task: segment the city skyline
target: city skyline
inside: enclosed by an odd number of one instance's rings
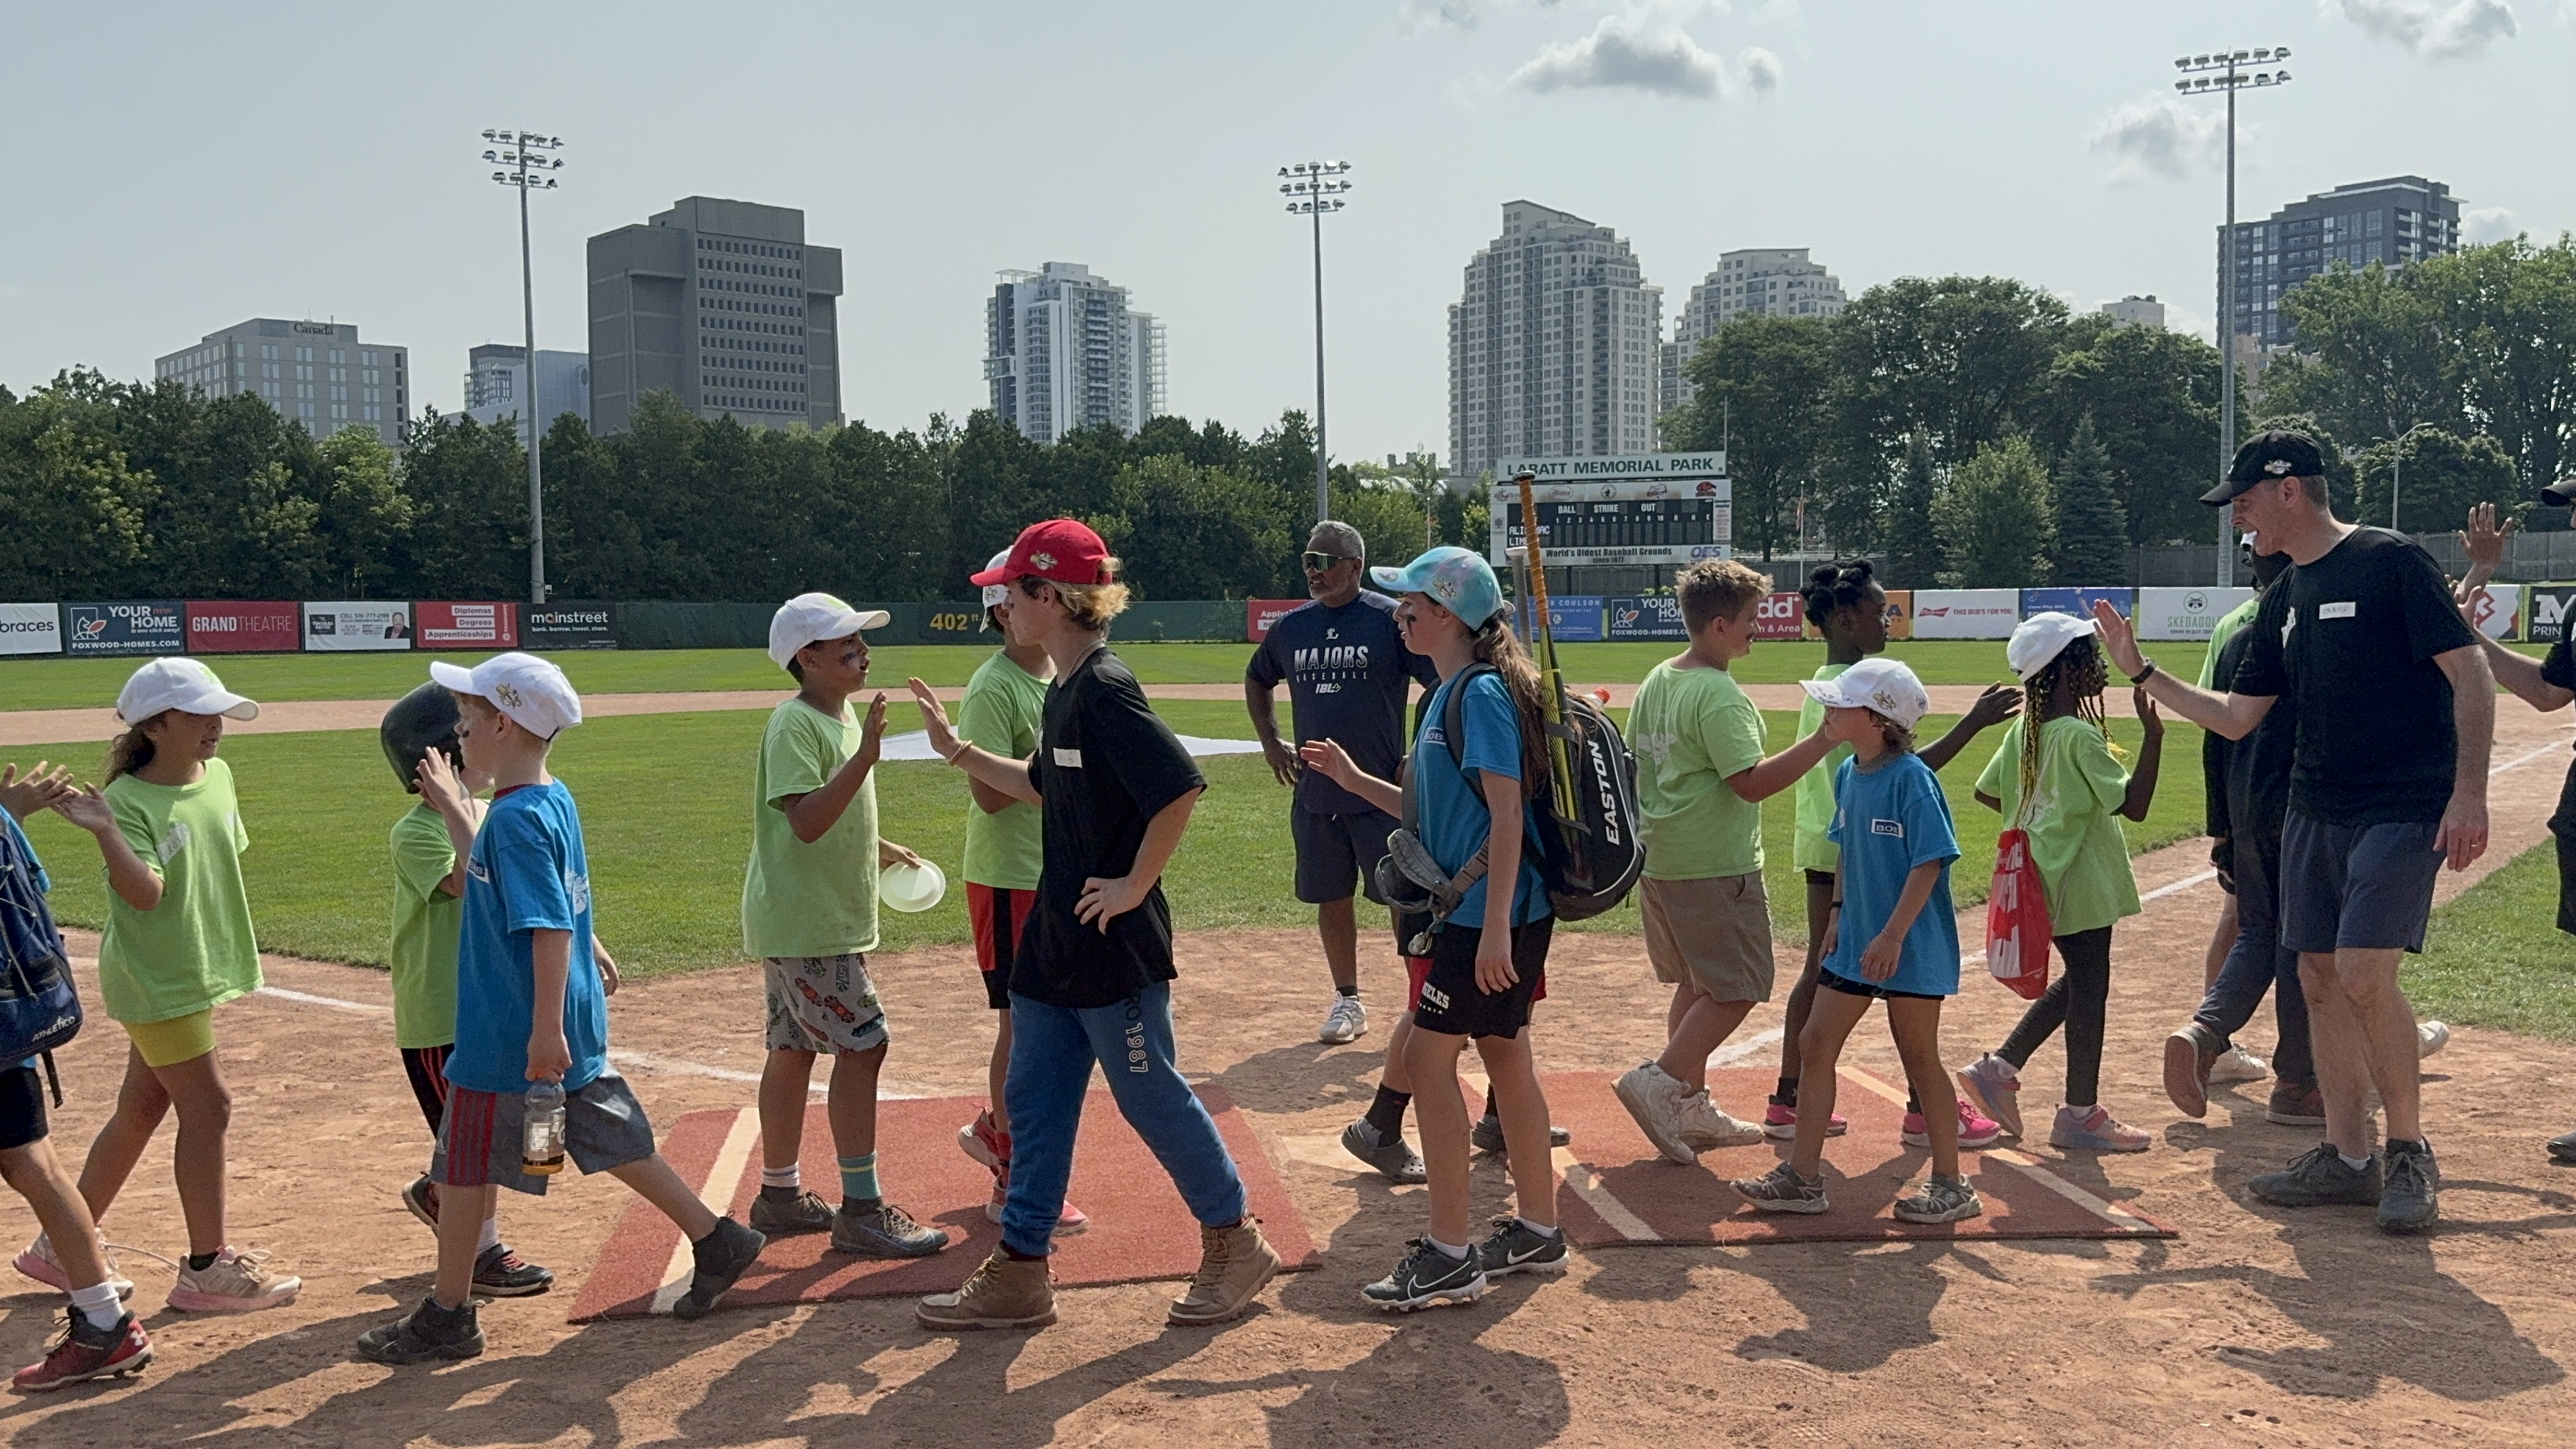
[[[689,55],[621,23],[576,56],[515,56],[364,12],[169,13],[140,28],[60,9],[23,17],[14,45],[31,62],[0,108],[22,135],[84,127],[86,153],[121,156],[114,184],[70,151],[22,154],[22,185],[80,203],[26,212],[0,242],[0,380],[21,391],[81,363],[136,379],[175,341],[243,316],[353,317],[435,359],[517,332],[516,216],[456,145],[494,123],[544,125],[578,163],[535,209],[539,348],[581,347],[588,319],[582,241],[697,191],[805,207],[811,231],[850,249],[841,412],[890,429],[983,405],[980,345],[960,324],[999,268],[1033,257],[1079,256],[1145,290],[1176,341],[1170,409],[1252,430],[1312,400],[1305,237],[1275,226],[1273,153],[1341,154],[1359,164],[1373,200],[1340,219],[1325,261],[1335,450],[1348,459],[1445,444],[1444,310],[1500,199],[1526,195],[1616,228],[1650,279],[1677,293],[1720,251],[1793,242],[1829,260],[1850,296],[1901,275],[1998,274],[2057,292],[2077,311],[2152,291],[2178,331],[2211,332],[2210,240],[2219,217],[2215,107],[2172,103],[2170,59],[2222,39],[2292,46],[2299,79],[2241,122],[2240,214],[2250,216],[2365,177],[2436,176],[2471,201],[2465,241],[2528,229],[2545,241],[2576,219],[2576,179],[2545,161],[2571,107],[2563,86],[2576,36],[2552,7],[2526,2],[2511,33],[2412,38],[2301,4],[2176,3],[2149,14],[2040,12],[1986,25],[1888,3],[1666,7],[1322,0],[1297,14],[1235,14],[1195,27],[1169,5],[1108,6],[1079,32],[958,15],[792,7],[818,47],[865,50],[881,75],[833,94],[697,85]],[[969,179],[1017,127],[954,88],[953,76],[1042,60],[1079,62],[1102,86],[1075,130],[1128,151],[1118,186],[994,187]],[[245,94],[237,124],[296,132],[332,186],[294,186],[229,150],[200,154],[184,100],[207,72],[343,67],[362,54],[376,103],[314,124],[288,95]],[[452,361],[415,380],[411,406],[459,410],[462,380]],[[1677,157],[1707,161],[1711,185],[1678,184]]]

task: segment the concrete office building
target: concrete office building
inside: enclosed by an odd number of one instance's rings
[[[254,394],[318,439],[353,424],[368,426],[389,446],[401,447],[408,418],[407,348],[360,341],[355,324],[255,318],[204,336],[199,345],[156,358],[155,379],[172,379],[215,398]]]
[[[2098,313],[2109,317],[2118,326],[2147,326],[2162,330],[2166,325],[2166,308],[2152,293],[2143,296],[2131,295],[2114,302],[2106,302],[2097,309]]]
[[[528,436],[528,424],[520,415],[526,380],[526,349],[521,345],[489,343],[471,349],[465,380],[465,415],[485,425],[516,419],[523,443]],[[591,420],[589,359],[587,353],[538,349],[537,402],[545,428],[564,412],[574,413],[587,425]]]
[[[2409,175],[2343,186],[2285,206],[2266,220],[2238,223],[2233,287],[2222,273],[2227,264],[2224,227],[2218,228],[2217,249],[2223,295],[2231,296],[2232,335],[2254,338],[2261,347],[2280,347],[2294,342],[2292,327],[2279,310],[2280,296],[2299,283],[2340,263],[2358,270],[2374,262],[2390,267],[2456,251],[2460,244],[2460,204],[2444,184]]]
[[[592,426],[603,435],[627,430],[642,397],[666,390],[702,419],[730,416],[750,426],[833,425],[844,421],[838,373],[837,299],[843,290],[840,249],[806,244],[801,210],[709,197],[688,197],[648,221],[589,238],[588,258]]]
[[[1156,317],[1129,309],[1129,290],[1095,276],[1082,264],[1047,262],[1039,271],[1003,270],[986,305],[986,377],[992,411],[1034,442],[1049,443],[1081,429],[1107,423],[1132,434],[1165,410],[1165,332]]]
[[[1504,204],[1502,234],[1466,264],[1462,300],[1448,309],[1451,468],[1471,480],[1504,458],[1634,454],[1654,451],[1660,364],[1660,289],[1646,284],[1630,245],[1607,227],[1524,200]]]
[[[1703,341],[1729,322],[1748,316],[1833,316],[1848,302],[1840,281],[1824,267],[1811,261],[1808,248],[1744,249],[1722,253],[1719,266],[1693,287],[1677,322],[1673,341],[1663,348],[1658,411],[1666,413],[1691,401],[1698,391],[1686,375],[1687,366]]]

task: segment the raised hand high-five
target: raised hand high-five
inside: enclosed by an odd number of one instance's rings
[[[2139,674],[2144,666],[2144,657],[2138,646],[2133,625],[2106,599],[2096,599],[2091,610],[2106,652],[2113,664],[2132,677]]]
[[[51,765],[48,761],[39,760],[22,778],[15,763],[0,767],[0,808],[22,821],[39,811],[53,806],[62,798],[75,792],[70,768]]]

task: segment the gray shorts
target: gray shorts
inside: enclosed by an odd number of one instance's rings
[[[551,1177],[521,1171],[525,1115],[524,1093],[490,1093],[451,1085],[441,1130],[430,1166],[431,1181],[446,1187],[501,1186],[543,1196]],[[584,1175],[605,1172],[655,1155],[654,1134],[644,1110],[622,1077],[607,1071],[565,1098],[567,1154]]]
[[[862,1053],[884,1046],[888,1039],[887,1024],[863,954],[851,953],[824,957],[763,959],[767,1022],[765,1042],[768,1049],[831,1053]]]
[[[2439,827],[2433,822],[2402,822],[2346,827],[2313,820],[2293,811],[2287,818],[2282,838],[2279,883],[2280,945],[2303,954],[2324,954],[2340,949],[2401,949],[2421,953],[2435,884],[2445,856],[2432,849]]]

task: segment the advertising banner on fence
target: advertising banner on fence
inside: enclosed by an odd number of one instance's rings
[[[410,605],[401,601],[329,601],[302,604],[304,646],[307,650],[328,652],[408,650],[412,645]]]
[[[1308,599],[1247,599],[1246,604],[1246,641],[1253,643],[1261,643],[1279,617],[1307,603]]]
[[[462,603],[421,601],[414,604],[414,647],[426,650],[505,650],[519,648],[518,606],[512,602]]]
[[[185,652],[184,606],[180,600],[160,601],[74,602],[63,605],[64,652],[76,656],[98,656],[175,654]]]
[[[2541,584],[2528,587],[2527,595],[2525,636],[2528,642],[2554,644],[2567,635],[2571,611],[2576,611],[2576,584]]]
[[[185,604],[187,651],[193,653],[246,652],[290,652],[299,648],[299,604],[292,602],[246,602],[190,601]]]
[[[2139,589],[2137,606],[2132,615],[2139,638],[2148,641],[2208,641],[2218,620],[2254,595],[2253,589],[2241,586],[2213,587],[2150,587]]]
[[[52,603],[0,603],[0,655],[59,654],[63,647],[59,607]]]
[[[2090,617],[2093,604],[2099,600],[2108,600],[2123,617],[2133,617],[2134,590],[2126,587],[2108,588],[2082,587],[2046,587],[2021,590],[2021,617],[2026,619],[2038,613],[2054,611],[2081,617]]]
[[[2009,589],[1980,589],[1972,590],[1915,590],[1913,638],[2008,638],[2020,619],[2021,591]]]
[[[550,601],[543,605],[524,606],[521,624],[521,647],[534,652],[617,648],[615,604],[601,601]]]
[[[1885,604],[1884,613],[1888,638],[1892,640],[1912,638],[1913,590],[1890,590],[1885,592]],[[1804,625],[1801,637],[1810,641],[1822,640],[1822,630],[1810,619]]]
[[[1668,596],[1608,597],[1604,602],[1604,636],[1612,641],[1679,640],[1688,638],[1676,597]]]
[[[1794,640],[1800,637],[1804,614],[1802,597],[1794,591],[1776,591],[1765,596],[1756,608],[1754,638],[1761,640]]]
[[[2513,641],[2521,638],[2524,618],[2523,589],[2519,584],[2483,587],[2474,603],[2474,613],[2479,630],[2488,638],[2500,641]]]
[[[1553,596],[1549,599],[1550,611],[1549,625],[1554,638],[1560,642],[1597,642],[1603,639],[1603,598],[1599,596],[1569,595]],[[1534,637],[1531,630],[1533,600],[1521,600],[1518,617],[1524,638]]]

